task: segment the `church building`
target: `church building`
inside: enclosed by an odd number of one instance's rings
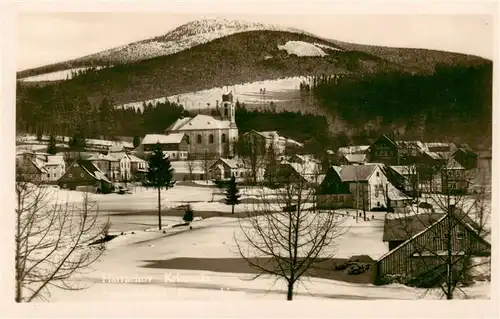
[[[186,139],[188,146],[188,153],[195,158],[202,158],[206,154],[212,158],[226,157],[234,155],[235,144],[238,139],[238,129],[235,120],[235,105],[233,102],[233,96],[231,92],[227,94],[223,94],[221,105],[217,102],[216,109],[217,116],[199,114],[193,117],[188,117],[180,118],[165,130],[165,134],[182,133],[186,134]]]

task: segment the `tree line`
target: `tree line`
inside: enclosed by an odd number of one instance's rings
[[[458,136],[465,142],[473,144],[486,138],[491,142],[492,80],[492,62],[474,66],[459,66],[437,65],[433,74],[414,74],[397,71],[381,72],[370,75],[340,78],[333,76],[315,77],[311,83],[301,85],[302,94],[312,94],[317,100],[320,106],[339,116],[358,130],[364,132],[362,137],[375,136],[398,127],[405,127],[402,138],[418,138],[434,140],[444,136]],[[364,125],[368,122],[377,122],[377,127],[365,130]]]

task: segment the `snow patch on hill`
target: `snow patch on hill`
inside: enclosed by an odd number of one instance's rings
[[[342,51],[342,50],[327,45],[316,43],[312,43],[301,41],[289,41],[282,45],[278,45],[278,50],[286,50],[288,54],[294,54],[300,57],[313,56],[318,56],[322,57],[328,55],[323,49],[327,49],[337,51]]]
[[[74,68],[57,71],[38,75],[21,78],[19,80],[23,82],[29,82],[50,81],[54,81],[65,80],[73,78],[75,72],[83,71],[88,69],[88,67],[81,67],[77,68]],[[103,67],[96,67],[96,69],[100,69]]]
[[[142,109],[144,102],[150,104],[163,103],[167,100],[171,102],[176,102],[182,105],[188,110],[193,110],[210,107],[215,108],[217,99],[220,102],[223,93],[232,92],[235,100],[247,104],[268,104],[271,102],[284,102],[288,101],[294,97],[293,92],[298,92],[301,82],[305,82],[309,83],[310,79],[304,76],[292,77],[274,80],[267,80],[214,88],[200,91],[186,93],[164,97],[160,97],[143,101],[132,102],[116,106],[118,108],[138,108]],[[261,89],[265,89],[265,93],[261,93]],[[295,98],[299,98],[298,94]]]

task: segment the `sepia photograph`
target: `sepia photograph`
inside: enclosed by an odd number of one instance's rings
[[[350,15],[327,12],[310,15],[240,13],[96,12],[32,12],[18,12],[15,41],[15,180],[14,255],[2,258],[14,263],[13,280],[14,303],[93,302],[244,301],[488,300],[492,298],[492,190],[494,21],[493,14],[418,14]]]

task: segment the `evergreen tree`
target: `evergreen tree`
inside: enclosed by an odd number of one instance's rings
[[[140,140],[139,136],[134,136],[133,140],[133,144],[134,148],[138,147],[140,144]]]
[[[232,207],[232,214],[234,214],[234,206],[240,203],[239,199],[241,195],[239,194],[239,190],[236,183],[235,176],[233,175],[229,183],[225,193],[226,196],[225,201],[226,205],[231,205]]]
[[[158,143],[153,152],[148,159],[148,170],[146,174],[147,181],[146,185],[149,187],[156,188],[158,192],[158,217],[159,229],[162,230],[161,217],[161,189],[163,188],[167,189],[171,187],[171,183],[173,176],[173,169],[171,166],[170,159],[164,155],[163,151]]]
[[[52,155],[55,155],[57,153],[56,140],[54,135],[50,135],[49,142],[47,150],[47,154],[48,153]]]
[[[192,208],[191,205],[188,204],[185,211],[183,218],[184,222],[189,223],[191,223],[193,221],[194,217],[194,213]]]

